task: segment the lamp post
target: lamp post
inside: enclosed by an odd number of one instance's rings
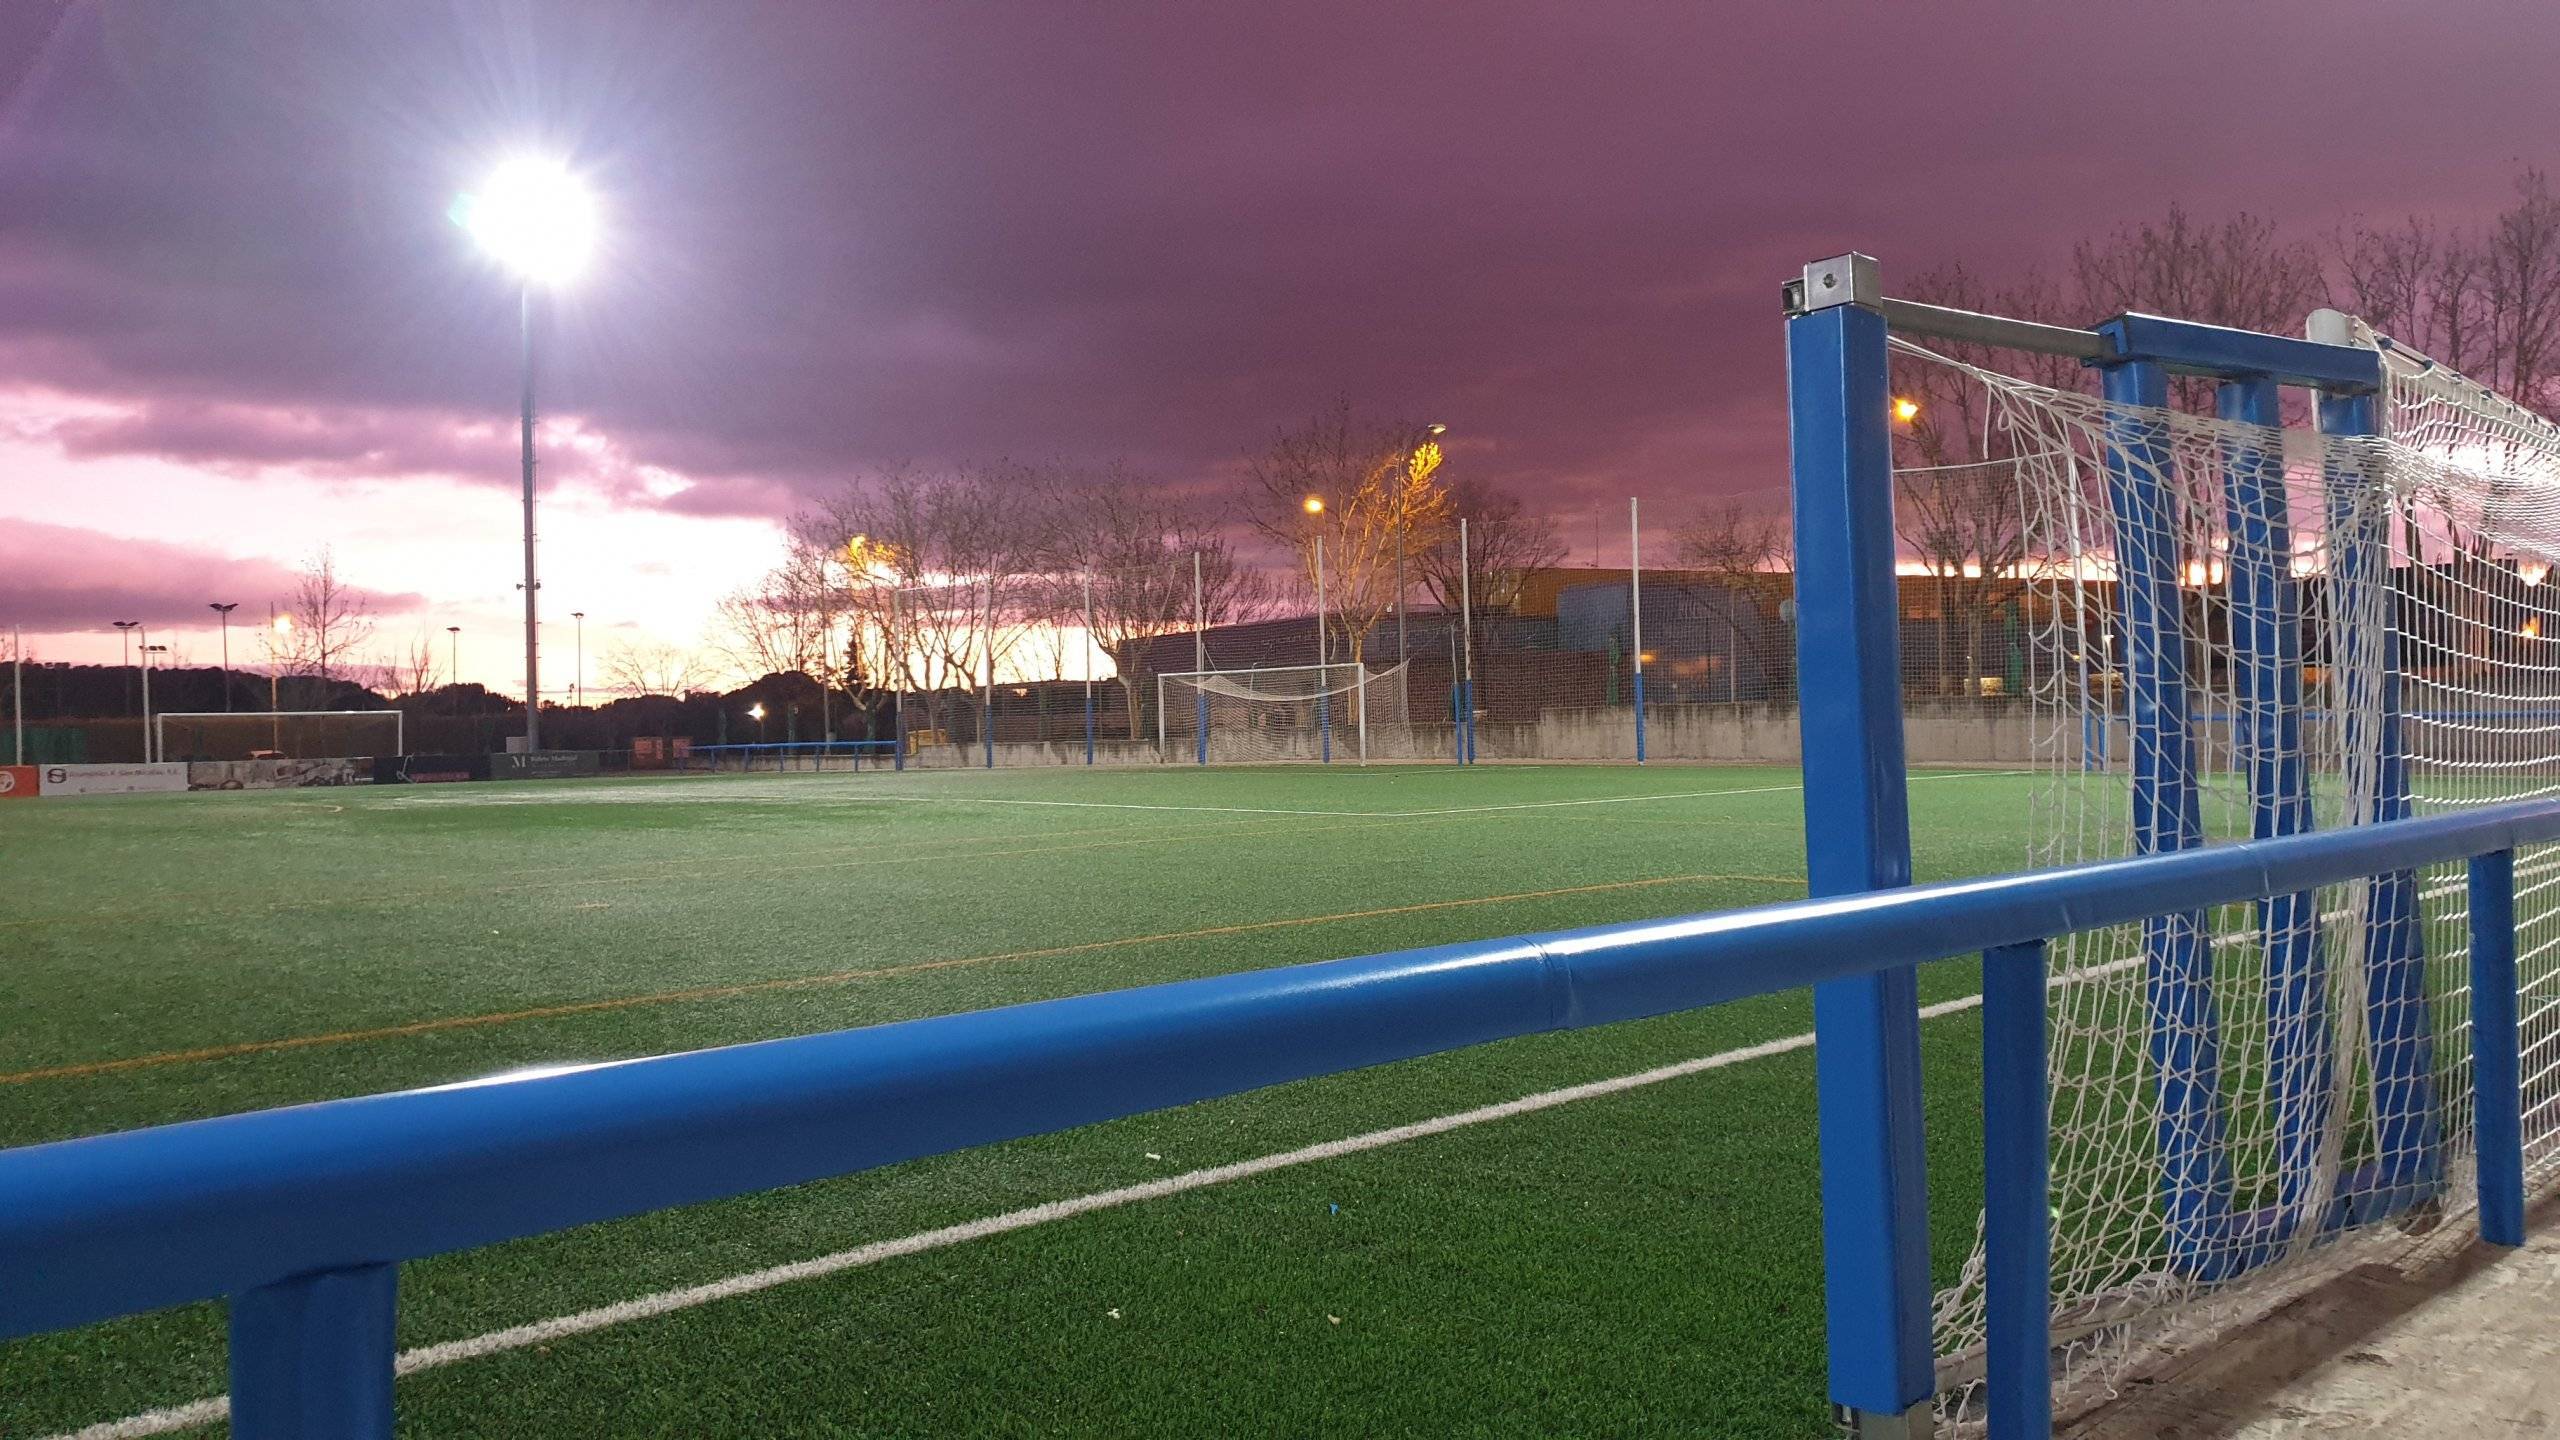
[[[583,611],[573,611],[572,615],[575,622],[575,666],[572,691],[574,706],[583,707]]]
[[[278,646],[280,642],[294,631],[291,614],[273,613],[271,607],[271,620],[267,641],[270,653],[270,687],[271,751],[281,751]]]
[[[145,763],[151,763],[160,759],[151,731],[151,707],[149,681],[152,665],[151,655],[163,652],[168,648],[164,645],[152,645],[143,643],[143,665],[141,675],[142,713],[144,735]]]
[[[1408,660],[1406,557],[1410,498],[1409,492],[1396,509],[1395,598],[1398,629],[1398,660],[1400,664]],[[1449,428],[1441,422],[1425,426],[1425,438],[1417,444],[1407,458],[1408,472],[1415,488],[1429,480],[1442,463],[1442,450],[1436,439]]]
[[[524,157],[500,165],[480,192],[459,195],[447,214],[518,279],[521,388],[520,433],[524,562],[526,751],[540,750],[538,631],[538,575],[536,563],[534,292],[537,286],[562,283],[575,275],[593,247],[596,230],[596,205],[583,183],[559,162]]]
[[[223,700],[223,711],[228,714],[234,707],[229,684],[228,661],[228,618],[230,613],[237,608],[237,602],[210,602],[208,606],[220,616],[221,636],[221,665]]]
[[[110,623],[122,633],[124,639],[122,668],[129,672],[132,670],[132,632],[141,622],[132,620],[117,620]],[[125,676],[127,708],[132,707],[134,676],[129,673]]]
[[[449,635],[449,684],[458,687],[460,681],[458,659],[458,638],[462,628],[457,625],[446,627]]]

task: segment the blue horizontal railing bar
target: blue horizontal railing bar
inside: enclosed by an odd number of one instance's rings
[[[2370,393],[2381,388],[2381,359],[2378,350],[2273,335],[2139,313],[2126,313],[2099,325],[2096,330],[2107,351],[2093,363],[2109,365],[2141,361],[2155,362],[2174,373],[2222,379],[2265,376],[2286,384],[2314,386],[2337,393]]]
[[[303,1276],[382,1265],[678,1205],[749,1193],[1507,1038],[1609,1024],[2560,839],[2560,803],[2543,801],[1997,877],[1285,967],[864,1028],[229,1116],[0,1151],[0,1336],[22,1335],[258,1289]]]

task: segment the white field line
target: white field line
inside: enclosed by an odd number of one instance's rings
[[[1010,797],[875,792],[854,794],[848,787],[813,798],[804,779],[684,795],[685,801],[711,803],[789,799],[795,802],[856,805],[880,802],[1344,818],[1411,819],[1599,805],[1615,805],[1726,796],[1749,796],[1800,793],[1802,783],[1512,803],[1396,810],[1360,810],[1063,800]],[[569,803],[661,803],[672,797],[635,791],[545,792],[513,796],[403,796],[388,803],[404,805],[547,805]],[[2030,772],[1996,770],[1925,772],[1907,776],[1908,782],[1994,778]]]
[[[1495,1104],[1132,1185],[1077,1196],[629,1300],[402,1352],[395,1361],[395,1374],[404,1375],[527,1348],[778,1287],[1093,1213],[1322,1162],[1624,1092],[1764,1058],[1812,1048],[1815,1036],[1803,1033],[1664,1066],[1538,1093]],[[228,1396],[215,1396],[60,1433],[48,1440],[138,1440],[219,1422],[229,1416]],[[1920,1016],[1929,1020],[1979,1007],[1978,993],[1924,1007]]]

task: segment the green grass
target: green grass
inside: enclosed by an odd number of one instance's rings
[[[561,1062],[650,1054],[1410,946],[1765,902],[1801,894],[1800,799],[1793,770],[1480,767],[719,777],[148,797],[0,806],[9,877],[0,923],[0,1143],[19,1144]],[[1799,1050],[1605,1097],[919,1254],[404,1378],[403,1433],[433,1436],[1458,1434],[1825,1435],[1811,1052]],[[436,1343],[1005,1212],[1803,1033],[1811,1007],[1800,993],[1593,1032],[1512,1042],[817,1184],[434,1259],[402,1270],[401,1344]],[[200,1306],[0,1346],[0,1436],[44,1435],[223,1390],[221,1312]],[[1965,1253],[1979,1199],[1976,1028],[1969,1013],[1928,1022],[1935,1252],[1949,1268]],[[1922,879],[2017,867],[2027,779],[1930,775],[1912,792]],[[1970,965],[1925,974],[1926,1000],[1971,992]]]

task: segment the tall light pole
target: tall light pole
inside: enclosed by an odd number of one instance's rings
[[[575,669],[573,683],[573,705],[583,708],[583,611],[573,611],[572,615],[575,622]]]
[[[1398,506],[1396,517],[1395,590],[1398,631],[1398,658],[1400,665],[1408,660],[1406,587],[1405,572],[1410,493]],[[1425,437],[1407,456],[1408,472],[1414,487],[1428,481],[1441,465],[1442,453],[1437,437],[1445,433],[1448,427],[1441,422],[1425,426]]]
[[[447,214],[518,279],[521,377],[520,438],[524,558],[526,751],[540,750],[538,611],[539,584],[536,560],[534,291],[538,285],[555,285],[574,277],[592,250],[596,232],[596,207],[584,183],[557,161],[521,157],[499,166],[480,192],[460,195]]]
[[[132,632],[141,622],[132,620],[118,620],[110,622],[124,636],[123,657],[123,668],[130,672],[132,668]],[[127,703],[129,709],[133,702],[133,676],[129,672],[126,677]]]
[[[209,607],[219,615],[221,628],[221,654],[223,705],[224,712],[229,713],[234,709],[229,683],[228,662],[228,618],[230,613],[237,608],[237,602],[210,602]]]
[[[151,645],[146,642],[142,647],[144,655],[141,679],[145,758],[146,763],[157,761],[160,757],[152,737],[151,722],[151,707],[149,681],[152,664],[151,655],[164,652],[168,647]]]
[[[462,628],[457,625],[446,627],[449,635],[449,685],[458,686],[460,682],[458,660],[458,638]]]
[[[293,623],[290,613],[274,613],[271,605],[271,618],[267,641],[270,654],[270,688],[271,750],[281,752],[280,724],[279,673],[280,669],[278,652],[279,642],[293,633]]]

